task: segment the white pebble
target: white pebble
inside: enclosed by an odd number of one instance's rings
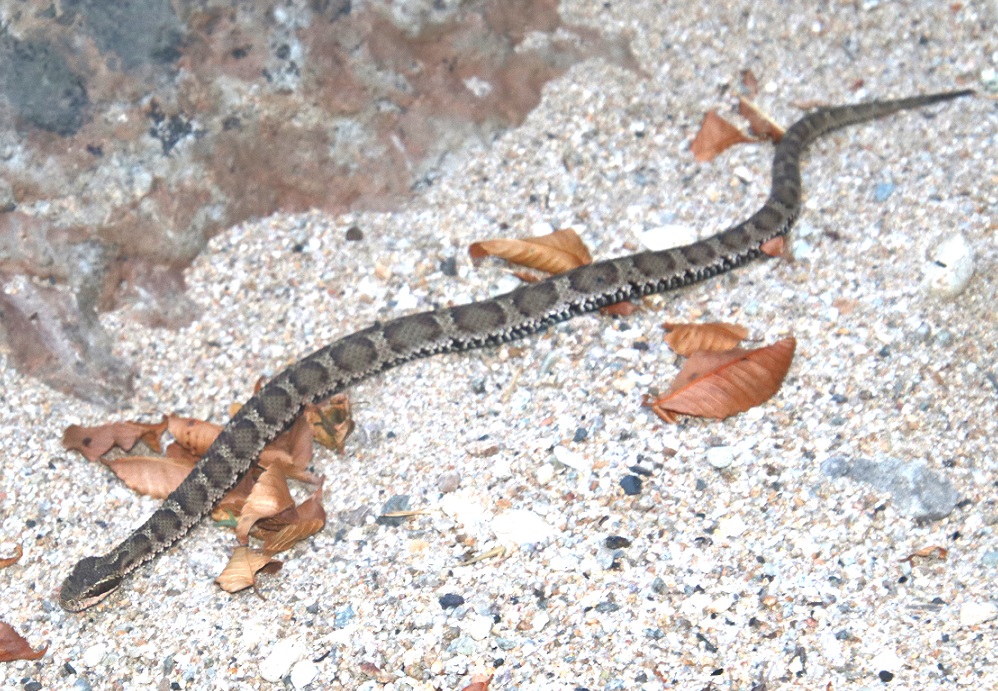
[[[943,240],[930,248],[924,271],[925,276],[923,284],[929,292],[944,298],[952,298],[958,295],[966,288],[974,271],[974,251],[962,234],[957,233]]]
[[[747,528],[747,523],[738,515],[721,518],[718,522],[718,533],[723,537],[727,538],[740,536]]]
[[[535,476],[537,483],[541,486],[545,486],[553,479],[554,473],[554,466],[550,463],[545,463],[537,469]]]
[[[697,231],[689,226],[677,224],[668,224],[651,228],[638,234],[638,241],[649,250],[657,251],[690,244],[698,240]]]
[[[998,606],[989,602],[966,602],[961,606],[960,613],[960,622],[961,626],[972,626],[984,623],[998,618]]]
[[[560,463],[581,472],[588,472],[591,468],[591,464],[587,462],[582,455],[567,448],[559,445],[554,447],[553,452],[556,460]]]
[[[97,643],[89,647],[84,653],[82,659],[84,667],[94,667],[102,661],[107,651],[107,646],[101,643]]]
[[[494,622],[492,617],[485,615],[480,615],[471,617],[462,623],[462,628],[473,640],[481,641],[487,638],[491,632]]]
[[[308,651],[304,644],[296,638],[287,638],[277,642],[271,652],[260,664],[260,676],[267,681],[276,682],[283,678],[295,663],[304,658]]]
[[[319,674],[319,669],[317,665],[309,659],[298,661],[291,669],[290,678],[292,685],[297,689],[303,688],[310,684]]]
[[[713,467],[717,469],[723,469],[728,467],[734,462],[735,456],[735,452],[734,448],[727,446],[710,447],[706,454],[707,462]]]
[[[550,617],[545,611],[538,611],[531,620],[531,628],[534,633],[541,631],[550,621]]]
[[[555,534],[554,528],[538,515],[526,509],[514,509],[505,512],[495,517],[492,522],[492,530],[500,542],[517,546],[541,542]]]
[[[871,660],[871,667],[876,672],[882,671],[895,672],[899,671],[904,665],[904,661],[892,650],[883,650]]]
[[[750,183],[754,177],[753,173],[744,165],[739,165],[734,168],[732,172],[739,180],[745,183]]]

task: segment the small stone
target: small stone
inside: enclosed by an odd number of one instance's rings
[[[754,178],[753,174],[745,165],[738,165],[732,171],[737,179],[744,183],[750,183]]]
[[[553,465],[550,463],[545,463],[537,469],[535,476],[537,483],[541,486],[547,485],[553,478],[555,470]]]
[[[889,493],[897,509],[917,520],[935,521],[945,517],[954,509],[960,496],[949,480],[928,468],[923,461],[907,462],[896,459],[877,461],[866,459],[850,459],[846,457],[832,457],[821,463],[821,471],[828,477],[836,478],[845,476],[870,485],[879,491]]]
[[[550,617],[545,611],[538,611],[531,620],[531,628],[534,633],[541,631],[550,621]]]
[[[884,202],[891,196],[895,189],[894,183],[888,182],[882,182],[876,184],[874,192],[874,198],[876,202]]]
[[[880,672],[885,671],[893,673],[898,671],[904,667],[904,661],[892,650],[883,650],[871,660],[870,664],[872,668]]]
[[[734,462],[735,456],[735,448],[728,446],[708,447],[706,454],[707,462],[713,467],[717,469],[723,469],[728,467]]]
[[[591,466],[582,455],[563,446],[559,445],[554,447],[553,454],[557,462],[581,472],[587,472],[591,470]]]
[[[640,494],[642,487],[642,482],[641,478],[635,475],[627,475],[620,480],[620,485],[626,495],[631,496]]]
[[[310,684],[319,674],[319,669],[317,665],[309,659],[298,661],[292,668],[290,675],[291,684],[297,689],[303,688]]]
[[[356,615],[354,610],[351,605],[346,605],[346,606],[336,611],[334,615],[334,626],[339,629],[345,628]]]
[[[744,520],[739,516],[727,516],[719,520],[717,531],[721,537],[728,538],[740,536],[748,527]]]
[[[489,635],[495,622],[491,616],[485,615],[477,615],[467,619],[466,621],[462,623],[462,627],[471,638],[477,641],[485,640]]]
[[[395,495],[385,502],[376,521],[379,524],[394,527],[401,526],[408,518],[403,516],[387,516],[384,514],[406,511],[409,509],[409,501],[410,499],[408,495]]]
[[[930,293],[947,299],[955,297],[965,289],[974,273],[975,261],[973,249],[962,234],[957,233],[946,238],[932,247],[928,253],[928,260],[924,266],[924,279],[923,284]]]
[[[437,481],[437,489],[443,494],[447,494],[456,491],[460,485],[461,479],[461,475],[458,471],[453,471],[442,474]]]
[[[294,664],[305,657],[308,651],[304,644],[296,638],[287,638],[277,642],[271,651],[260,664],[259,668],[261,677],[265,680],[271,682],[277,682],[286,675]]]
[[[440,605],[443,609],[453,609],[462,605],[465,603],[465,599],[460,595],[453,593],[447,593],[439,598],[438,601]]]
[[[492,531],[502,543],[518,546],[539,543],[555,535],[555,529],[538,515],[530,510],[522,509],[514,509],[505,512],[495,517],[492,522]]]
[[[638,236],[639,243],[649,250],[657,251],[690,244],[699,240],[696,230],[688,226],[677,224],[668,224],[644,230]]]
[[[84,653],[82,659],[83,665],[87,667],[94,667],[102,661],[107,652],[107,646],[101,643],[97,643],[89,647]]]
[[[966,602],[962,604],[960,611],[960,622],[961,626],[973,626],[988,622],[998,618],[998,606],[990,602]]]
[[[623,549],[628,547],[632,544],[630,540],[624,537],[615,535],[613,536],[609,536],[605,538],[604,543],[605,547],[612,550]]]

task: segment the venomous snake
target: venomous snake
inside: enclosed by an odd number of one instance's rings
[[[965,90],[816,110],[803,117],[787,130],[774,152],[771,191],[763,206],[748,219],[708,239],[668,250],[649,251],[587,265],[487,300],[398,318],[348,335],[306,356],[275,376],[234,415],[194,469],[153,515],[106,555],[87,557],[78,562],[61,587],[60,605],[68,611],[81,611],[99,602],[117,589],[126,576],[182,538],[248,471],[264,446],[292,424],[307,403],[321,401],[361,380],[417,358],[501,344],[613,303],[687,286],[732,270],[760,256],[763,243],[786,234],[799,214],[801,199],[800,156],[807,145],[833,129],[972,94]]]

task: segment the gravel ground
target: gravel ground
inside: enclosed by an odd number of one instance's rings
[[[255,381],[342,334],[406,312],[486,297],[517,285],[499,263],[472,268],[465,249],[472,240],[573,225],[600,259],[635,251],[644,232],[679,224],[706,236],[750,214],[766,195],[771,146],[738,146],[708,165],[694,162],[687,148],[707,108],[729,109],[747,68],[760,78],[759,103],[784,124],[798,118],[801,104],[837,103],[964,87],[994,91],[998,58],[996,3],[856,2],[816,11],[770,0],[727,4],[727,10],[638,0],[614,3],[564,2],[567,21],[631,34],[646,76],[591,62],[555,82],[525,124],[485,149],[452,160],[436,185],[399,213],[269,218],[218,237],[187,278],[205,316],[183,332],[152,331],[107,315],[120,354],[141,363],[143,377],[132,409],[110,413],[61,396],[0,367],[6,471],[0,481],[4,540],[24,546],[23,560],[0,573],[0,618],[49,651],[40,661],[0,664],[3,688],[245,689],[283,686],[356,689],[462,689],[476,673],[495,673],[494,689],[997,688],[997,541],[995,306],[998,110],[987,94],[837,133],[813,147],[804,175],[807,203],[794,243],[796,262],[768,261],[658,300],[626,320],[584,316],[511,347],[414,362],[351,391],[359,428],[344,457],[319,453],[314,468],[326,476],[327,530],[288,553],[282,573],[262,580],[262,594],[225,595],[213,583],[233,541],[230,533],[206,524],[126,583],[119,598],[81,615],[60,611],[54,593],[76,559],[111,547],[158,505],[121,487],[110,473],[60,449],[66,425],[175,412],[222,421],[231,402],[246,398]],[[767,342],[792,333],[800,344],[790,375],[774,400],[732,420],[664,425],[639,404],[646,391],[665,388],[678,366],[660,339],[662,321],[736,321]],[[931,491],[950,483],[959,497],[947,518],[921,521],[888,487],[828,474],[830,458],[923,468]],[[960,232],[976,253],[976,274],[962,295],[942,301],[921,286],[928,251]],[[398,527],[375,525],[373,513],[397,493],[427,512]],[[464,567],[459,563],[500,543],[534,542],[540,541]],[[627,497],[619,485],[628,474],[642,477],[641,494]],[[946,559],[904,557],[933,545],[948,550]],[[460,595],[462,604],[444,609],[444,595]],[[362,229],[362,241],[345,240],[350,227]]]

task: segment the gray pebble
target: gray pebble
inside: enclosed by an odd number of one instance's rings
[[[840,456],[827,459],[821,466],[822,472],[832,479],[846,477],[871,485],[878,491],[889,493],[897,509],[917,520],[938,520],[948,515],[956,505],[959,495],[949,480],[932,470],[922,461],[907,462],[897,459],[875,461],[868,459],[851,459]]]

